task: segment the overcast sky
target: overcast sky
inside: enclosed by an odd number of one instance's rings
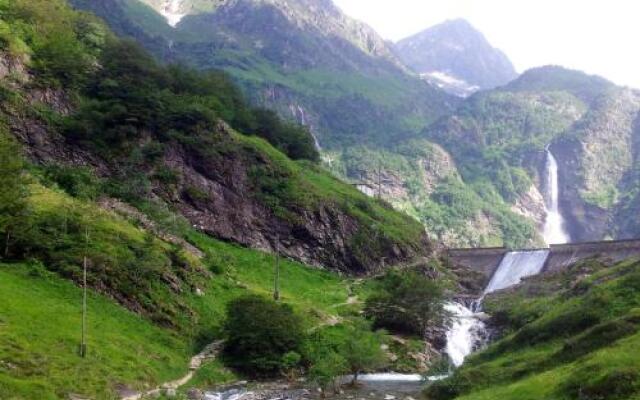
[[[535,66],[555,64],[603,76],[619,84],[640,88],[640,0],[333,0],[339,7],[349,15],[367,23],[377,30],[385,39],[398,40],[448,19],[465,18],[483,33],[494,46],[503,50],[510,58],[520,72]]]

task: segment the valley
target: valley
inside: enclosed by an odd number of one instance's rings
[[[168,399],[214,400],[412,400],[495,399],[606,400],[640,399],[639,331],[640,185],[637,174],[640,131],[640,91],[561,66],[542,66],[518,73],[511,60],[468,21],[454,18],[398,41],[389,41],[327,0],[0,0],[0,400]]]

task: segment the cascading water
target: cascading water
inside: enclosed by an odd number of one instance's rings
[[[548,148],[546,150],[547,157],[546,168],[545,203],[547,214],[543,232],[544,241],[548,244],[563,244],[569,242],[570,238],[564,227],[564,219],[559,209],[559,203],[558,199],[559,195],[558,182],[558,165],[554,156]]]
[[[160,12],[165,18],[170,26],[176,27],[185,15],[186,14],[180,13],[180,7],[183,0],[166,0],[160,11]]]
[[[482,334],[485,330],[485,325],[479,317],[479,311],[484,296],[495,291],[504,289],[519,284],[523,278],[539,274],[542,270],[549,254],[549,250],[524,251],[510,252],[505,255],[489,283],[483,292],[483,296],[470,307],[457,303],[449,303],[445,305],[445,310],[452,314],[452,324],[447,333],[447,342],[446,351],[453,364],[458,367],[463,363],[465,358],[481,345]]]
[[[498,268],[495,272],[488,286],[485,288],[484,295],[519,284],[523,278],[539,274],[544,266],[549,254],[549,250],[535,250],[533,251],[520,251],[507,253],[503,258]]]
[[[454,366],[458,367],[463,364],[465,358],[475,350],[475,348],[480,341],[480,335],[485,329],[484,324],[471,309],[460,303],[446,303],[444,309],[452,315],[452,325],[447,332],[447,340],[446,351],[450,359]]]

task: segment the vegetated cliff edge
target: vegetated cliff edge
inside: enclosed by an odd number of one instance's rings
[[[2,110],[10,130],[21,141],[32,160],[43,165],[61,164],[75,167],[86,166],[106,190],[106,194],[132,202],[152,202],[180,212],[198,229],[218,238],[265,250],[274,251],[305,263],[358,274],[375,271],[386,265],[404,262],[430,253],[430,245],[420,224],[334,178],[312,161],[294,161],[261,138],[241,135],[220,118],[230,119],[232,125],[239,126],[237,116],[232,116],[238,101],[228,101],[230,83],[219,74],[200,75],[187,69],[161,67],[133,45],[114,39],[97,20],[71,16],[69,22],[72,28],[82,25],[85,31],[76,30],[75,37],[64,38],[88,59],[84,68],[73,77],[54,64],[63,62],[49,53],[36,51],[31,62],[24,54],[5,52],[1,56],[3,93],[9,101],[3,102]],[[86,42],[95,36],[103,39],[89,52]]]

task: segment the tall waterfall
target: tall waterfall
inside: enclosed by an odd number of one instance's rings
[[[473,306],[469,307],[459,303],[447,303],[444,309],[452,314],[452,326],[447,332],[447,342],[446,351],[453,364],[457,367],[463,364],[465,358],[475,350],[480,343],[485,326]],[[549,254],[549,250],[534,250],[530,251],[524,251],[510,252],[505,255],[489,283],[485,289],[482,297],[476,302],[477,306],[487,294],[519,284],[523,278],[539,274],[542,270]]]
[[[170,26],[175,27],[182,19],[186,14],[180,13],[180,6],[183,0],[165,0],[160,12],[165,18]]]
[[[547,148],[545,195],[545,203],[547,214],[543,232],[544,241],[548,244],[563,244],[569,242],[570,238],[564,227],[564,219],[559,209],[559,203],[558,199],[559,195],[558,182],[558,164],[553,154]]]

